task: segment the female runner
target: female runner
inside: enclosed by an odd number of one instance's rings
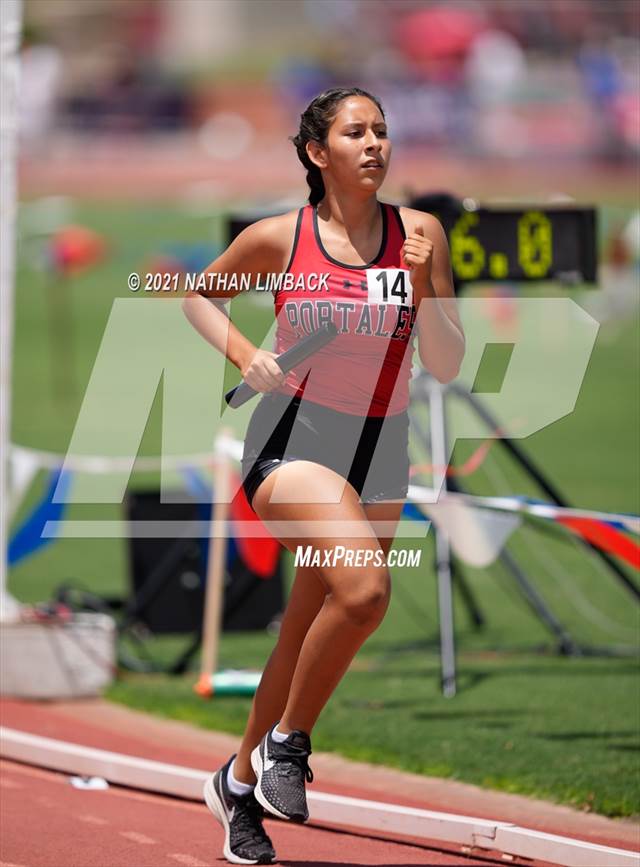
[[[380,203],[376,196],[388,170],[391,148],[382,107],[376,98],[356,87],[330,90],[315,98],[302,115],[299,133],[293,140],[310,186],[309,204],[298,211],[262,220],[246,228],[205,273],[236,275],[292,274],[295,278],[328,275],[274,293],[277,319],[275,353],[258,349],[231,324],[222,304],[236,293],[215,289],[185,299],[185,313],[198,332],[238,367],[245,382],[263,394],[252,416],[245,440],[242,481],[248,500],[261,520],[281,522],[280,542],[291,551],[309,546],[323,555],[297,569],[277,643],[263,672],[239,751],[205,784],[205,800],[225,831],[224,856],[233,863],[272,863],[276,854],[262,824],[264,812],[302,823],[308,818],[304,780],[312,782],[310,734],[319,715],[361,645],[383,620],[390,597],[390,575],[385,563],[408,488],[408,391],[415,329],[421,363],[442,383],[456,377],[466,345],[455,303],[446,237],[437,219],[420,211]],[[331,318],[339,334],[306,364],[284,376],[274,357]],[[338,547],[361,550],[358,558],[330,559]]]

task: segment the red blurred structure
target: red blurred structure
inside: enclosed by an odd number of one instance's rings
[[[477,35],[485,29],[485,20],[473,11],[440,5],[418,11],[410,14],[402,20],[397,33],[401,49],[417,68],[430,73],[444,62],[451,61],[455,62],[464,58]]]
[[[106,252],[106,244],[104,238],[95,232],[85,227],[77,225],[69,225],[61,228],[51,237],[51,258],[57,273],[63,276],[70,276],[81,272],[98,263],[104,259]]]

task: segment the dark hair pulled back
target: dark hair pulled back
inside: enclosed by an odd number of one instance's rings
[[[325,91],[316,97],[312,101],[302,114],[298,134],[290,139],[296,147],[298,157],[303,165],[307,170],[306,180],[310,188],[309,201],[312,205],[317,205],[323,198],[325,194],[325,189],[320,169],[311,161],[306,151],[306,144],[310,141],[316,141],[322,144],[326,141],[329,128],[337,113],[339,104],[345,99],[352,96],[361,96],[370,99],[378,108],[384,118],[384,112],[380,102],[377,98],[361,88],[352,87],[350,88],[333,88]]]

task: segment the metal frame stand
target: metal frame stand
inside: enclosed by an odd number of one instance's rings
[[[464,400],[492,432],[500,426],[474,395],[458,384],[444,385],[425,372],[420,374],[414,386],[413,401],[424,400],[429,407],[429,436],[421,427],[414,414],[411,422],[425,443],[430,443],[433,467],[433,487],[438,490],[466,493],[458,481],[447,477],[448,449],[446,410],[446,399],[452,395]],[[456,693],[455,628],[452,590],[455,579],[476,625],[483,626],[484,620],[453,556],[447,539],[434,524],[435,544],[435,565],[437,577],[440,626],[441,686],[444,697],[453,697]],[[564,655],[610,655],[605,651],[577,644],[511,554],[504,549],[497,558],[511,576],[525,601],[557,641],[558,652]],[[570,504],[511,439],[499,439],[505,449],[556,505],[566,507]],[[631,579],[611,557],[585,540],[578,541],[598,555],[636,600],[640,598],[640,591]]]

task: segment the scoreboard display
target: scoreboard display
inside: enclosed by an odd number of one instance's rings
[[[468,200],[462,202],[447,194],[429,194],[412,199],[408,206],[433,214],[440,220],[448,237],[454,281],[457,287],[473,282],[487,282],[560,281],[567,284],[595,283],[597,278],[596,214],[595,208],[570,205],[484,207]],[[245,227],[258,219],[274,214],[266,210],[249,214],[229,215],[229,235],[231,240]]]
[[[460,215],[442,215],[441,219],[449,240],[452,269],[457,282],[462,283],[476,281],[534,281],[557,280],[567,283],[596,283],[596,222],[594,209],[564,208],[491,209],[480,207],[473,210],[464,210]]]

